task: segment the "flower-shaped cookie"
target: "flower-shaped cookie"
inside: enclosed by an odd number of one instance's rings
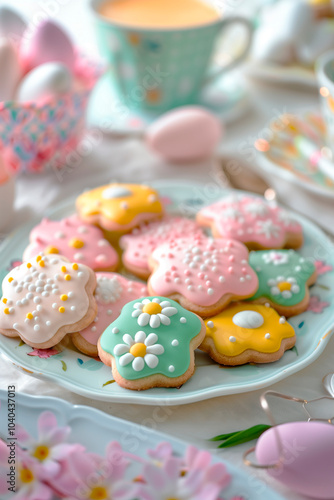
[[[134,300],[124,306],[120,315],[115,321],[108,326],[98,341],[98,350],[100,358],[106,365],[111,366],[114,378],[118,384],[125,388],[137,390],[147,389],[153,387],[178,387],[191,377],[194,371],[194,351],[204,339],[205,333],[205,326],[203,320],[193,313],[185,309],[176,302],[159,296],[160,297],[146,297],[143,301]],[[138,304],[146,306],[156,306],[155,314],[146,313],[152,317],[162,313],[157,310],[169,309],[168,315],[164,315],[168,320],[156,322],[154,328],[145,319],[145,325],[138,324],[139,316],[132,313],[139,311]]]
[[[296,339],[293,327],[270,306],[242,303],[232,304],[217,316],[211,317],[206,320],[206,336],[199,349],[209,353],[210,357],[221,364],[234,366],[250,362],[263,363],[273,362],[281,358],[286,350],[294,346]]]
[[[96,315],[97,308],[93,294],[96,284],[95,272],[83,264],[71,263],[60,256],[48,255],[46,256],[38,256],[29,262],[25,262],[11,270],[3,280],[2,288],[3,296],[1,300],[2,306],[0,310],[0,333],[10,337],[19,337],[30,346],[42,349],[52,347],[58,343],[67,333],[76,331],[86,327],[91,323]]]
[[[317,276],[315,265],[309,260],[304,259],[300,254],[293,250],[273,250],[269,251],[255,251],[250,253],[249,263],[258,275],[259,281],[259,287],[257,291],[250,300],[257,303],[269,303],[281,314],[288,316],[299,314],[307,309],[309,301],[309,286],[315,283]]]
[[[94,357],[98,356],[97,343],[100,336],[107,327],[119,316],[124,305],[133,300],[138,299],[147,295],[147,290],[146,285],[138,282],[132,281],[116,273],[96,273],[97,285],[95,292],[95,298],[98,308],[97,315],[93,322],[83,330],[72,334],[72,339],[74,344],[81,352]]]
[[[109,184],[84,193],[77,198],[76,205],[80,218],[86,222],[98,225],[106,230],[113,231],[127,232],[143,222],[155,219],[162,217],[164,211],[163,206],[156,191],[148,186],[133,184]]]
[[[98,228],[90,224],[84,223],[75,215],[56,221],[52,221],[46,218],[30,232],[30,244],[26,249],[23,256],[23,260],[30,260],[43,252],[45,254],[60,254],[72,261],[85,264],[96,271],[100,270],[111,271],[117,267],[118,261],[118,256],[116,251],[111,245],[103,236],[103,232]]]
[[[275,205],[266,202],[263,198],[249,195],[240,195],[234,194],[200,210],[197,216],[197,222],[201,225],[211,227],[214,236],[218,238],[232,238],[242,242],[247,245],[250,249],[299,248],[303,242],[303,234],[301,225],[296,221],[292,217],[288,212]]]
[[[148,283],[149,293],[153,295],[157,294],[177,300],[186,308],[203,316],[214,314],[222,310],[231,300],[250,297],[257,291],[258,282],[256,274],[248,264],[248,250],[243,244],[237,241],[220,239],[216,240],[198,235],[192,237],[176,239],[158,246],[151,256],[150,265],[153,271]]]
[[[157,246],[165,241],[187,236],[191,236],[197,234],[203,234],[201,229],[195,221],[183,217],[166,215],[162,220],[156,221],[141,225],[139,228],[135,228],[131,233],[122,237],[120,241],[121,247],[125,250],[122,257],[123,262],[125,267],[136,275],[144,279],[148,278],[150,273],[148,263],[149,257]]]

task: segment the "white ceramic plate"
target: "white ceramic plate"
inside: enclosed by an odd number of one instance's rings
[[[88,451],[104,455],[106,443],[115,440],[121,443],[124,450],[138,455],[147,458],[146,450],[155,448],[158,444],[164,441],[170,442],[176,455],[183,455],[187,445],[183,442],[152,430],[146,427],[110,416],[98,410],[84,406],[74,406],[62,400],[56,398],[29,396],[17,392],[16,397],[16,423],[23,425],[30,434],[37,437],[37,420],[41,412],[48,410],[54,413],[60,426],[69,425],[72,430],[70,440],[84,445]],[[214,456],[215,463],[224,463],[232,478],[230,486],[222,492],[223,498],[228,500],[234,497],[241,497],[248,500],[283,500],[283,498],[272,490],[268,486],[229,463]],[[1,404],[0,415],[2,423],[7,421],[7,392],[0,390],[0,400]]]
[[[276,382],[304,368],[311,363],[321,354],[334,330],[334,288],[333,271],[329,269],[334,266],[334,246],[321,230],[304,218],[296,215],[297,219],[303,224],[305,242],[299,253],[306,257],[313,257],[324,262],[329,268],[325,274],[320,275],[316,283],[311,290],[311,295],[315,297],[314,312],[308,311],[289,320],[296,330],[297,339],[296,348],[285,353],[281,360],[274,363],[263,365],[250,364],[232,368],[224,368],[213,362],[204,352],[196,351],[196,371],[193,377],[179,389],[156,388],[139,392],[123,389],[113,382],[110,368],[72,349],[64,348],[60,353],[46,359],[27,355],[33,349],[16,339],[8,338],[0,335],[0,348],[2,355],[19,367],[29,371],[34,376],[50,380],[75,392],[90,398],[114,402],[145,404],[151,405],[162,404],[173,405],[190,403],[223,395],[240,393],[260,389]],[[197,212],[203,205],[212,203],[230,191],[224,191],[213,183],[202,185],[180,182],[161,181],[152,185],[158,189],[166,204],[169,211],[191,216]],[[9,237],[0,250],[3,271],[0,277],[6,274],[12,262],[21,258],[23,251],[27,244],[30,231],[38,221],[33,221],[19,229]],[[51,211],[48,215],[54,219],[59,219],[74,212],[74,200],[70,200]]]
[[[252,78],[258,79],[269,83],[300,86],[311,88],[317,88],[317,83],[315,73],[313,70],[297,65],[287,65],[287,66],[270,63],[265,63],[254,60],[250,60],[247,64],[245,70],[246,75]]]

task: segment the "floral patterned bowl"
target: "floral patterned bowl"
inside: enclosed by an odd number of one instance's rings
[[[14,101],[0,102],[0,148],[4,159],[9,169],[15,172],[23,171],[39,173],[49,167],[60,170],[65,164],[70,152],[77,147],[85,127],[85,113],[90,94],[96,82],[103,72],[101,67],[78,55],[75,68],[75,89],[59,99],[39,105],[34,103],[19,103]]]

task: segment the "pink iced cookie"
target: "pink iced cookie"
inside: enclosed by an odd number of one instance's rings
[[[95,292],[95,298],[98,308],[97,316],[92,324],[80,331],[72,334],[72,340],[76,347],[82,352],[88,355],[96,357],[98,355],[97,344],[99,337],[109,325],[119,316],[124,305],[133,300],[147,296],[147,287],[142,283],[131,281],[124,277],[116,273],[96,273],[97,285]]]
[[[55,222],[45,218],[30,232],[30,245],[24,250],[23,260],[28,260],[42,253],[47,254],[60,254],[72,261],[85,264],[96,271],[100,270],[111,271],[117,268],[118,262],[118,256],[116,251],[106,239],[104,239],[102,231],[95,226],[81,221],[78,216],[74,215]]]
[[[183,307],[203,316],[216,314],[226,307],[230,301],[251,297],[258,289],[258,279],[255,273],[248,263],[248,249],[241,243],[233,240],[221,239],[216,240],[202,236],[197,236],[175,240],[167,242],[157,247],[150,257],[149,264],[153,272],[148,283],[148,290],[151,295],[161,295],[178,301]]]
[[[267,203],[263,198],[247,195],[237,195],[237,194],[222,199],[215,203],[200,210],[197,216],[197,221],[201,226],[210,226],[214,236],[218,238],[232,238],[242,242],[252,249],[299,248],[303,243],[303,234],[301,225],[291,217],[288,212],[272,204]]]
[[[120,246],[125,250],[122,257],[123,261],[125,267],[136,275],[144,279],[148,279],[150,272],[148,262],[149,257],[156,247],[166,241],[186,236],[191,236],[197,234],[203,234],[201,229],[195,221],[178,216],[165,216],[162,220],[150,222],[134,229],[131,233],[122,237],[120,241]]]

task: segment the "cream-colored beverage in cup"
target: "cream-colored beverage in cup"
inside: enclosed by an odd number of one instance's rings
[[[216,9],[203,1],[197,0],[107,0],[100,6],[99,11],[101,15],[118,24],[143,28],[181,28],[192,27],[210,23],[216,21],[220,16]]]

